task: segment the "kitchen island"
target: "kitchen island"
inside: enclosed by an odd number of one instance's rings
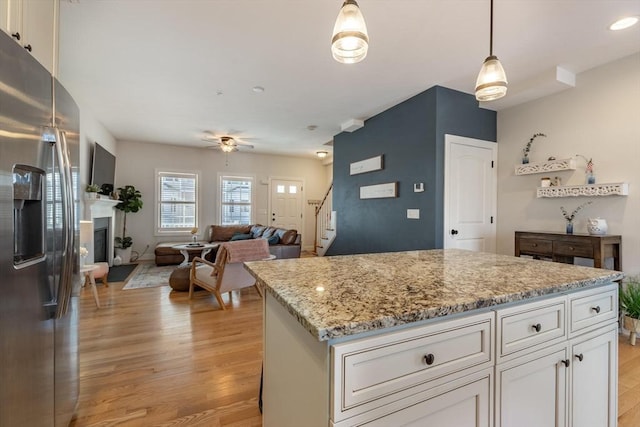
[[[623,276],[620,272],[459,250],[432,250],[245,263],[265,291],[264,332],[264,427],[302,426],[395,425],[411,422],[461,426],[542,425],[580,425],[580,419],[605,420],[601,425],[615,425],[616,412],[617,320],[617,283]],[[602,378],[589,377],[590,387],[580,370],[597,371]]]

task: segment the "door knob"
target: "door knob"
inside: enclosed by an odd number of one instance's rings
[[[459,233],[458,230],[452,229],[450,232],[451,235],[457,235]]]

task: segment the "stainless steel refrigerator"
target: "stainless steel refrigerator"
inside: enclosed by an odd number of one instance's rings
[[[77,254],[78,226],[77,195],[79,144],[79,111],[71,96],[31,55],[0,30],[0,427],[67,426],[74,412],[78,394],[77,289],[79,285]]]

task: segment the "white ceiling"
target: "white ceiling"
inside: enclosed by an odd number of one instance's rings
[[[472,94],[478,71],[489,50],[489,0],[359,0],[371,39],[368,56],[362,63],[347,65],[333,61],[330,50],[331,32],[342,1],[332,0],[68,0],[61,2],[59,78],[66,87],[118,140],[151,142],[204,147],[204,131],[234,134],[251,142],[257,152],[298,155],[314,155],[341,130],[340,124],[352,119],[366,119],[437,84]],[[494,50],[507,72],[509,91],[506,97],[484,107],[500,110],[569,87],[555,82],[556,66],[577,73],[640,51],[640,25],[618,33],[607,30],[608,25],[623,15],[640,15],[640,0],[498,0],[494,2]],[[266,88],[262,94],[252,91],[254,85]],[[318,126],[310,132],[308,125]]]

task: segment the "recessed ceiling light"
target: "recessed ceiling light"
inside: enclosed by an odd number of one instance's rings
[[[261,93],[265,91],[265,88],[260,86],[254,86],[252,89],[253,91],[257,93]]]
[[[626,29],[638,23],[638,22],[640,18],[637,16],[631,16],[629,17],[625,17],[618,20],[609,26],[609,29],[615,31]]]

